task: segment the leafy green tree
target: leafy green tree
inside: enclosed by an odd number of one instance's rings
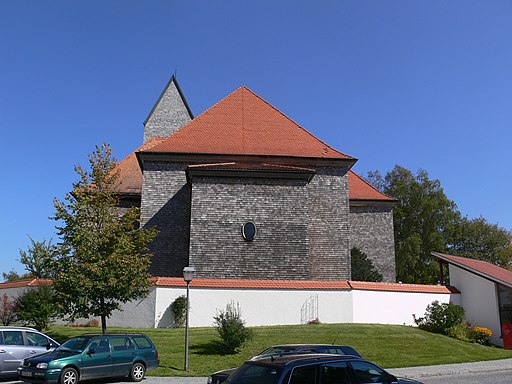
[[[123,303],[145,296],[151,281],[147,271],[150,263],[149,244],[156,234],[156,228],[145,229],[136,224],[139,219],[139,209],[133,208],[122,210],[118,208],[118,195],[115,190],[118,183],[118,174],[110,146],[104,143],[89,155],[90,170],[85,170],[79,165],[74,168],[80,179],[73,184],[72,192],[65,195],[64,201],[54,200],[56,212],[53,218],[63,225],[56,226],[62,241],[61,248],[62,253],[57,265],[57,271],[54,278],[54,287],[58,295],[63,311],[73,320],[78,317],[100,316],[102,331],[106,332],[106,319]]]
[[[38,287],[26,290],[19,295],[16,299],[16,309],[17,319],[27,325],[33,326],[40,331],[45,330],[57,315],[58,311],[57,299],[54,291],[51,285],[42,285]]]
[[[29,237],[32,244],[28,247],[28,251],[20,250],[20,262],[25,265],[25,268],[32,277],[39,278],[52,278],[55,272],[55,263],[60,253],[58,246],[51,244],[51,240],[46,244],[46,240],[40,241],[35,241]]]
[[[492,224],[482,217],[473,219],[463,218],[460,222],[456,229],[452,243],[449,246],[449,253],[455,255],[486,261],[504,268],[512,269],[512,252],[511,233],[495,224]]]
[[[21,275],[12,269],[11,271],[7,272],[2,272],[3,278],[5,282],[13,282],[31,278],[33,278],[33,276],[29,274],[25,274]]]
[[[454,231],[460,220],[460,215],[454,202],[447,198],[439,181],[429,179],[427,171],[419,170],[416,175],[406,169],[398,165],[383,178],[378,171],[368,173],[369,181],[387,194],[399,199],[394,211],[394,224],[397,279],[405,283],[436,283],[438,278],[438,266],[431,254],[432,251],[445,252],[448,244],[451,244]]]
[[[355,247],[351,249],[351,267],[352,275],[351,279],[355,281],[382,282],[383,276],[377,270],[370,259],[368,259],[367,255],[359,249]]]

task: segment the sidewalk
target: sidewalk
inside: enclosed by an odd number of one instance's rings
[[[496,371],[503,371],[510,370],[512,373],[512,359],[504,359],[500,360],[482,361],[470,363],[446,364],[440,365],[416,367],[385,369],[389,372],[396,376],[410,378],[419,380],[423,377],[457,375],[469,373]]]

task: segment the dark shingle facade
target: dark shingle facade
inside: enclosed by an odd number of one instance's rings
[[[387,281],[395,281],[392,211],[393,200],[360,181],[350,169],[357,160],[334,149],[316,138],[247,88],[241,87],[194,119],[173,76],[145,123],[145,144],[136,153],[138,170],[130,156],[119,164],[125,186],[131,185],[132,198],[138,184],[140,189],[141,225],[158,227],[159,233],[152,245],[153,258],[150,272],[156,276],[181,276],[184,266],[195,266],[197,277],[210,278],[311,280],[337,280],[350,279],[350,248],[356,246],[365,252]],[[248,222],[254,223],[257,232],[252,241],[244,239],[241,227]]]

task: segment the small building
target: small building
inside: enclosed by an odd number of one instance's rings
[[[465,319],[473,325],[485,327],[494,332],[490,342],[500,346],[504,346],[504,330],[509,329],[512,322],[512,271],[499,267],[488,262],[435,252],[431,254],[438,259],[442,271],[448,264],[450,285],[456,287],[460,292],[460,305],[465,309]]]

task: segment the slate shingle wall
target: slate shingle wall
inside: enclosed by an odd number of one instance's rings
[[[350,248],[356,246],[368,255],[387,281],[395,281],[395,273],[392,212],[391,207],[351,207],[349,212],[347,168],[320,168],[311,181],[267,179],[195,177],[191,187],[186,178],[186,165],[153,162],[145,164],[141,214],[142,225],[157,227],[160,232],[152,244],[153,257],[150,273],[159,276],[181,276],[183,266],[194,265],[198,277],[222,277],[227,278],[337,280],[350,278]],[[247,221],[254,221],[259,233],[251,243],[243,239],[240,228]]]
[[[147,163],[144,172],[141,214],[141,226],[156,226],[159,232],[151,245],[151,249],[154,254],[149,272],[156,276],[182,276],[183,267],[188,265],[188,258],[190,210],[190,187],[187,183],[185,172],[185,166],[167,163]]]
[[[311,269],[311,279],[320,280],[327,280],[350,279],[349,229],[348,184],[347,168],[320,168],[308,186],[309,203],[308,207],[310,248],[309,254]]]
[[[192,198],[190,255],[190,264],[196,268],[196,276],[201,277],[264,279],[309,279],[307,196],[305,181],[294,180],[219,178],[197,177],[193,179]],[[246,221],[253,221],[257,227],[257,235],[253,241],[247,241],[242,237],[241,228]]]
[[[395,269],[395,258],[392,208],[383,206],[352,206],[350,209],[350,248],[356,247],[366,254],[376,268],[383,276],[383,282],[396,282]]]

